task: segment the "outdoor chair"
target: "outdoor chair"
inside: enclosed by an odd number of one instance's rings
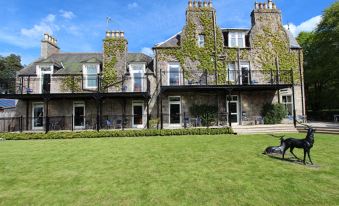
[[[121,119],[117,119],[115,125],[115,129],[121,129],[122,127],[122,120]]]

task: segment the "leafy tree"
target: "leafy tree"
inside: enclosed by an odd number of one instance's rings
[[[23,67],[21,64],[21,57],[17,55],[13,54],[9,55],[10,56],[4,57],[0,56],[0,91],[1,93],[6,92],[14,92],[15,88],[15,79],[17,71],[21,70]]]
[[[339,90],[337,89],[339,86],[339,2],[334,2],[329,8],[324,11],[322,20],[314,32],[301,32],[297,39],[304,49],[304,58],[305,82],[307,98],[307,104],[308,108],[317,111],[325,109],[339,109]]]

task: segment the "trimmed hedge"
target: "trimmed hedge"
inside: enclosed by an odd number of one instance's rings
[[[0,138],[8,140],[23,140],[46,139],[65,139],[88,138],[98,138],[121,137],[135,137],[158,136],[164,136],[187,135],[211,135],[230,134],[234,134],[232,128],[194,128],[192,129],[180,129],[150,130],[123,130],[125,131],[120,130],[110,131],[109,130],[97,132],[95,131],[69,132],[50,132],[46,134],[44,133],[0,133]]]

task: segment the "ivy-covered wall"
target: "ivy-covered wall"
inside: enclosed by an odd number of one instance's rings
[[[122,78],[126,70],[127,54],[127,41],[125,38],[121,37],[106,37],[104,40],[103,58],[103,62],[102,81],[103,89],[107,89],[109,87],[118,87],[120,86],[119,82],[122,81]]]
[[[218,60],[218,58],[223,52],[223,39],[221,30],[214,22],[215,9],[208,7],[204,8],[191,8],[187,10],[186,19],[186,24],[181,35],[181,45],[179,48],[158,50],[158,54],[160,62],[179,61],[181,67],[186,75],[192,78],[196,77],[195,73],[207,72],[207,74],[215,74],[215,67],[219,73],[224,72],[224,65],[222,61]],[[199,35],[204,35],[205,42],[203,47],[198,47],[197,40]]]
[[[281,12],[277,9],[255,9],[252,13],[252,22],[253,24],[250,33],[250,42],[252,48],[250,54],[250,59],[253,68],[268,71],[277,69],[276,62],[277,61],[279,65],[279,70],[289,70],[293,69],[294,73],[294,78],[296,83],[300,82],[299,69],[299,63],[298,52],[294,50],[290,49],[290,44],[287,32],[283,27],[281,20]],[[286,73],[282,73],[280,77],[283,80],[292,78]]]
[[[218,83],[225,82],[225,78],[227,78],[226,69],[229,62],[234,62],[237,68],[238,54],[238,49],[225,47],[224,44],[225,41],[221,29],[215,24],[214,20],[215,10],[210,7],[194,8],[188,8],[186,14],[186,23],[181,34],[180,46],[172,48],[157,48],[158,60],[158,67],[165,71],[167,70],[166,63],[175,61],[179,62],[186,78],[191,78],[197,72],[207,71],[208,75],[215,73],[215,60],[217,62]],[[252,27],[249,33],[250,43],[249,48],[244,48],[240,49],[239,60],[250,62],[252,70],[264,70],[264,73],[269,74],[272,69],[275,75],[277,68],[276,62],[277,58],[280,70],[288,70],[293,69],[295,82],[299,83],[299,66],[298,51],[290,49],[290,44],[288,36],[281,22],[281,12],[277,9],[255,9],[252,13]],[[205,46],[200,48],[197,43],[199,33],[205,35]],[[280,72],[280,80],[290,81],[292,76],[287,72]],[[214,38],[214,31],[216,31],[216,42]],[[217,60],[214,58],[216,49]]]

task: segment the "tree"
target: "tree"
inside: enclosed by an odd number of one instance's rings
[[[297,39],[304,49],[304,56],[305,84],[307,99],[307,104],[308,108],[317,111],[325,109],[339,109],[339,90],[337,89],[339,86],[339,2],[334,2],[329,8],[324,11],[322,20],[314,32],[304,32],[300,33]]]
[[[15,92],[15,79],[17,71],[21,70],[23,67],[21,64],[21,57],[17,55],[13,54],[10,55],[6,57],[4,57],[0,56],[0,91],[1,93],[6,92]]]

